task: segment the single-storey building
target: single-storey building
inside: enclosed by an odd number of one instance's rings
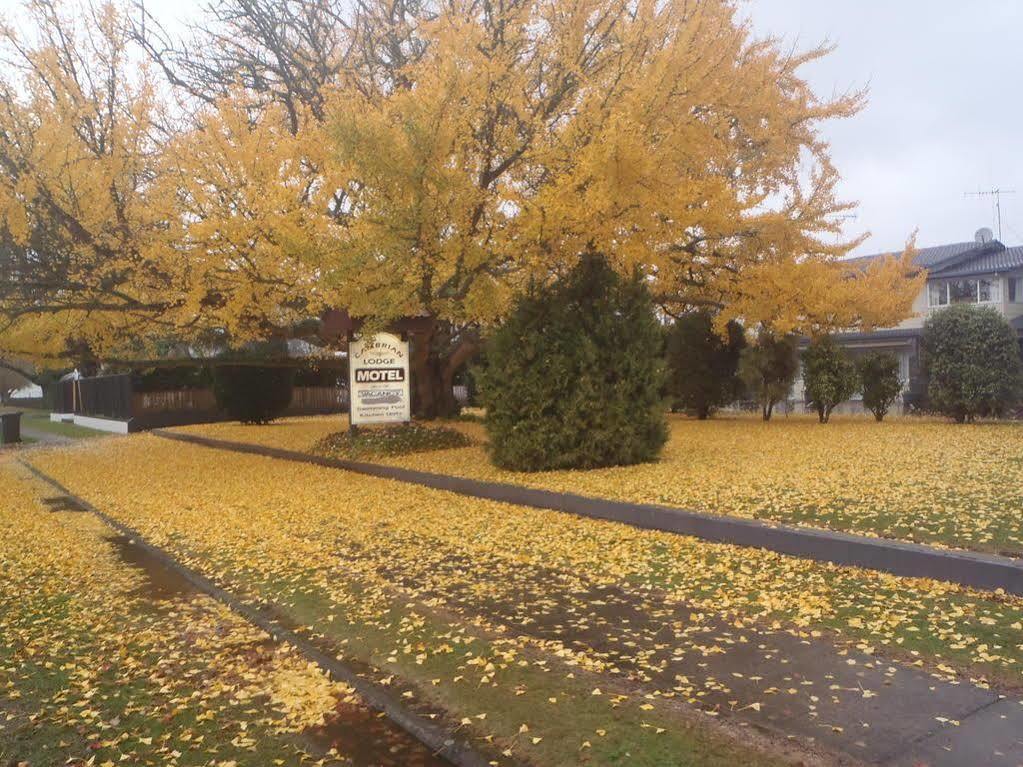
[[[913,303],[913,315],[895,327],[866,332],[842,333],[834,336],[854,357],[877,351],[889,352],[899,359],[904,388],[901,402],[896,406],[908,410],[922,402],[927,387],[921,360],[921,341],[924,323],[932,313],[953,304],[968,303],[994,307],[1004,316],[1023,338],[1023,246],[1009,247],[992,238],[990,230],[983,229],[976,233],[974,240],[918,249],[913,262],[928,273],[926,284]],[[849,263],[867,265],[870,261],[891,254],[878,254],[850,259]],[[805,399],[802,380],[798,379],[792,393],[797,404]],[[842,409],[855,411],[861,409],[858,397]]]

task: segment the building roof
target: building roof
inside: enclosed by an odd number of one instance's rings
[[[995,243],[981,244],[973,241],[918,248],[913,262],[921,268],[930,269],[939,264],[952,260],[976,250],[991,246]],[[890,251],[892,252],[881,253],[847,259],[845,263],[866,265],[874,260],[900,253],[900,251]],[[997,243],[1001,247],[1001,243]]]
[[[890,329],[880,329],[872,331],[836,333],[833,338],[838,341],[895,341],[908,340],[921,337],[923,328],[892,328]]]
[[[986,243],[971,241],[919,248],[913,259],[915,265],[937,277],[955,277],[984,274],[1023,269],[1023,246],[1008,248],[996,239]],[[892,255],[888,253],[846,259],[845,263],[863,268],[876,259]]]
[[[951,277],[1002,272],[1023,269],[1023,246],[1018,246],[974,257],[969,257],[964,261],[936,270],[935,274],[944,277]]]

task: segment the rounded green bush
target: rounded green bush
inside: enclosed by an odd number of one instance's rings
[[[213,389],[218,407],[233,419],[246,423],[264,424],[273,421],[286,410],[292,399],[294,372],[292,368],[250,365],[221,365],[214,368],[213,377]]]
[[[977,417],[996,417],[1004,414],[1019,401],[1023,383],[1018,335],[1006,319],[994,308],[961,304],[935,311],[925,324],[923,343],[924,358],[928,379],[929,407],[960,422],[972,421]]]
[[[521,471],[600,467],[649,461],[657,456],[668,435],[659,395],[663,379],[662,335],[648,290],[639,274],[627,280],[615,273],[602,257],[584,257],[576,268],[552,287],[532,290],[518,302],[506,323],[487,341],[487,366],[477,371],[493,462],[501,467]]]

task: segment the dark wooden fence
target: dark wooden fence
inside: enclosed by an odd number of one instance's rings
[[[147,392],[140,392],[132,393],[131,413],[138,416],[179,411],[192,411],[197,412],[216,411],[217,407],[213,392],[208,389],[191,389],[185,390]]]
[[[217,406],[213,392],[209,389],[182,389],[169,391],[133,392],[130,374],[81,378],[77,381],[62,381],[55,384],[52,392],[54,412],[71,413],[128,421],[130,431],[185,424],[210,422],[227,419]],[[347,390],[333,386],[299,387],[293,389],[292,401],[286,411],[286,415],[296,415],[340,413],[347,409]]]
[[[292,400],[287,412],[291,414],[313,414],[343,412],[347,410],[348,400],[348,394],[347,389],[331,386],[323,386],[315,387],[311,386],[303,387],[296,386],[293,391]]]
[[[131,400],[132,394],[131,379],[130,375],[110,375],[74,380],[65,380],[55,383],[51,390],[53,412],[80,414],[118,419],[126,419],[131,417]]]
[[[112,375],[80,379],[76,382],[79,408],[78,413],[121,420],[131,419],[132,388],[130,375]]]

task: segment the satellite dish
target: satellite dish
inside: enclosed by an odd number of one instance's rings
[[[975,234],[975,241],[979,244],[986,244],[992,242],[994,238],[993,232],[990,228],[984,227],[977,230]]]

